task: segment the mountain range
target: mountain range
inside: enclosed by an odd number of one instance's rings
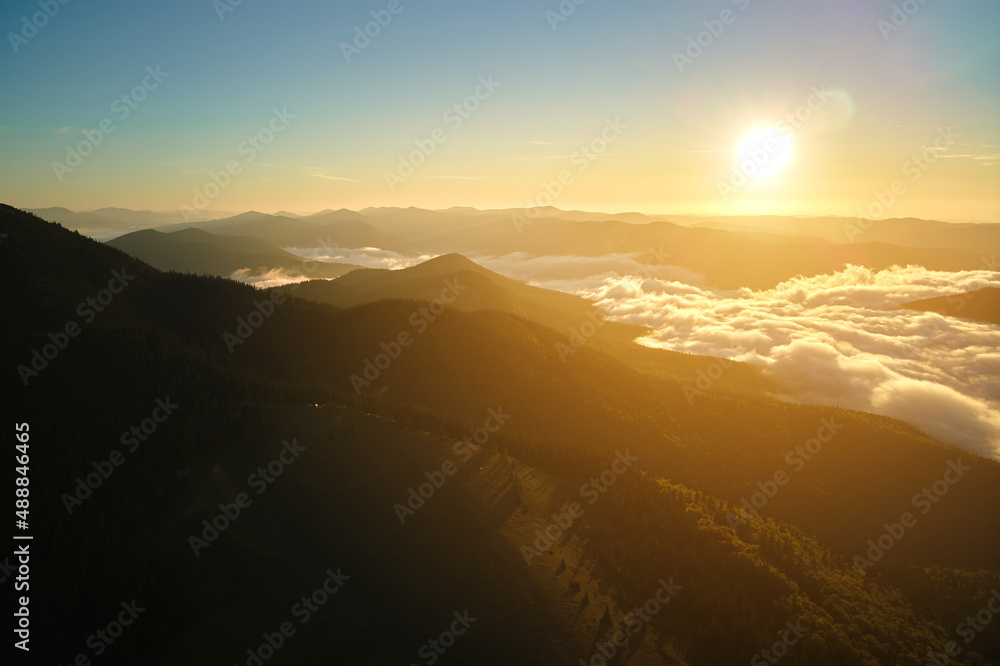
[[[249,275],[259,275],[275,271],[289,278],[335,278],[359,267],[353,265],[327,262],[307,262],[301,257],[291,254],[268,242],[255,237],[214,234],[191,226],[167,233],[153,229],[132,232],[108,241],[108,244],[142,260],[160,270],[215,275],[228,277],[242,270]]]
[[[890,219],[868,223],[842,218],[679,218],[675,219],[637,214],[606,215],[539,207],[531,212],[514,210],[481,211],[462,207],[440,211],[385,208],[377,209],[324,211],[310,216],[281,216],[253,212],[187,225],[216,234],[253,237],[281,248],[377,248],[409,257],[455,253],[473,256],[501,255],[598,257],[610,254],[628,254],[654,263],[667,256],[671,264],[701,275],[707,285],[722,289],[767,289],[799,275],[807,277],[841,270],[849,264],[880,270],[893,266],[920,265],[929,270],[952,271],[979,270],[993,266],[1000,243],[1000,224],[953,224],[926,220]],[[193,256],[180,262],[196,272],[216,273],[210,266],[222,262]],[[178,225],[156,226],[159,231],[177,231]]]
[[[463,610],[478,619],[449,655],[457,663],[576,663],[621,629],[630,659],[667,664],[746,663],[773,644],[789,622],[809,629],[787,664],[920,664],[954,638],[954,628],[988,601],[976,595],[1000,585],[1000,464],[943,444],[903,423],[871,414],[778,401],[759,372],[737,362],[631,347],[637,329],[604,321],[588,301],[502,277],[457,254],[445,254],[403,271],[355,270],[340,277],[263,291],[206,273],[229,270],[172,272],[5,205],[0,208],[0,266],[17,317],[5,327],[6,396],[32,428],[39,494],[33,519],[58,535],[38,544],[39,563],[59,574],[60,586],[45,587],[38,622],[61,630],[43,650],[54,659],[69,660],[93,629],[94,601],[140,598],[151,618],[115,646],[118,656],[158,654],[144,663],[174,663],[198,644],[200,663],[245,662],[247,648],[280,625],[297,599],[321,584],[328,569],[349,575],[341,593],[281,651],[282,663],[404,663]],[[220,233],[262,228],[272,244],[315,231],[306,220],[283,237],[272,219],[219,221],[208,241],[200,232],[144,233],[128,241],[150,254],[170,244],[206,245],[212,262],[234,248],[279,260],[272,248]],[[766,244],[723,231],[603,221],[582,235],[587,246],[638,247],[663,236],[687,244],[719,238],[748,254]],[[192,554],[191,539],[294,439],[305,451],[202,554]],[[71,512],[63,496],[118,448],[120,435],[166,397],[181,407]],[[997,634],[983,633],[953,663],[988,664],[1000,651]],[[637,629],[627,614],[663,586],[677,596]],[[368,227],[327,217],[315,227],[352,232]],[[815,250],[812,266],[824,265],[831,244],[796,240]],[[225,617],[232,631],[205,630],[209,617]],[[409,491],[425,482],[437,487],[419,503]],[[370,214],[362,223],[387,236],[393,231]],[[898,249],[867,247],[868,257],[890,255]],[[535,232],[545,239],[563,223],[554,221]],[[958,248],[948,261],[963,262],[975,253]],[[399,245],[427,249],[411,235]],[[296,568],[280,566],[295,552]]]

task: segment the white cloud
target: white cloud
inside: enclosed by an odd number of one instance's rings
[[[877,272],[852,265],[834,274],[792,279],[763,292],[715,290],[682,269],[666,266],[644,267],[623,254],[603,257],[533,257],[510,255],[496,258],[475,258],[480,264],[507,275],[589,298],[616,320],[651,327],[652,332],[639,340],[641,344],[691,353],[734,358],[767,367],[781,388],[781,398],[804,403],[834,405],[886,415],[911,424],[939,439],[977,453],[1000,458],[1000,326],[996,326],[899,308],[908,301],[965,292],[989,286],[1000,287],[1000,272],[983,270],[948,273],[907,266]]]
[[[277,287],[300,282],[310,279],[298,272],[292,273],[280,268],[273,269],[269,270],[262,274],[253,274],[249,268],[236,270],[230,277],[231,279],[248,284],[263,289]]]
[[[406,268],[426,261],[437,255],[405,256],[392,251],[369,247],[365,248],[305,248],[285,247],[284,250],[301,257],[329,263],[346,263],[368,268],[397,269]]]
[[[357,183],[361,181],[354,179],[350,178],[327,175],[326,174],[314,173],[313,176],[316,177],[331,180],[353,182]]]

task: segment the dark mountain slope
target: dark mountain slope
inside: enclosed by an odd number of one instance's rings
[[[74,302],[106,284],[105,269],[119,264],[138,273],[135,281],[25,388],[14,371],[63,319],[65,312],[34,314],[35,301],[16,290],[9,301],[24,323],[4,331],[5,392],[16,419],[32,421],[37,450],[37,534],[46,528],[44,567],[69,582],[42,599],[40,625],[61,627],[53,660],[70,660],[103,614],[127,597],[148,600],[151,623],[115,645],[116,656],[135,655],[148,645],[184,648],[177,633],[155,630],[190,617],[203,589],[230,595],[223,603],[258,609],[237,623],[215,615],[211,657],[238,661],[249,641],[278,626],[292,602],[314,588],[313,570],[355,563],[358,587],[330,606],[283,663],[326,663],[338,656],[410,659],[421,641],[440,632],[437,611],[458,603],[433,575],[400,576],[363,545],[394,517],[392,506],[375,498],[395,497],[423,475],[434,456],[406,464],[407,445],[388,460],[400,473],[389,474],[317,439],[327,473],[305,458],[261,496],[225,537],[195,559],[186,541],[252,471],[275,457],[276,440],[308,432],[298,421],[278,418],[262,404],[339,400],[411,427],[460,438],[481,426],[490,407],[512,415],[494,441],[504,451],[557,477],[557,489],[524,504],[540,520],[579,496],[580,481],[599,475],[621,450],[638,457],[637,470],[672,480],[667,495],[654,497],[622,478],[580,525],[582,550],[566,563],[604,580],[622,609],[644,601],[655,578],[684,570],[691,597],[654,624],[666,636],[679,635],[690,664],[744,662],[771,643],[784,621],[794,616],[825,618],[804,655],[788,655],[788,663],[870,664],[881,660],[916,665],[971,609],[944,594],[945,609],[925,600],[954,586],[988,593],[996,574],[971,572],[1000,562],[996,533],[984,527],[1000,520],[1000,466],[940,444],[891,419],[837,410],[789,405],[712,389],[689,403],[681,382],[655,378],[587,346],[562,361],[556,348],[565,335],[508,312],[447,310],[430,321],[427,301],[379,301],[340,310],[294,297],[268,308],[269,294],[223,279],[160,273],[121,253],[9,208],[0,209],[0,274],[12,281],[20,275],[46,277],[33,294],[73,314]],[[385,537],[420,561],[434,560],[436,549],[453,549],[420,573],[461,568],[455,575],[470,590],[483,575],[482,594],[510,595],[488,607],[494,618],[515,607],[538,634],[523,633],[516,650],[564,662],[547,628],[558,618],[541,577],[529,585],[514,536],[504,533],[515,555],[487,539],[468,540],[470,520],[486,535],[497,533],[518,503],[492,514],[496,490],[514,493],[504,484],[493,492],[439,496],[442,522],[408,542]],[[911,505],[911,495],[938,479],[956,457],[972,469],[862,580],[850,561]],[[155,400],[168,396],[182,407],[71,516],[60,497],[119,446],[119,434],[149,415]],[[815,436],[824,417],[843,427],[760,511],[768,520],[747,517],[735,536],[723,528],[736,504],[786,465],[785,453]],[[473,642],[476,663],[506,663],[508,634],[482,624],[487,643]],[[339,446],[364,447],[366,438],[319,426]],[[341,483],[372,484],[370,504],[342,494]],[[383,366],[356,395],[351,375],[364,375],[368,359]],[[969,569],[913,576],[911,566]],[[405,580],[407,604],[397,605],[392,582]],[[604,629],[575,629],[571,615],[564,626],[592,640]],[[983,634],[972,649],[992,649],[992,634]],[[402,331],[413,337],[408,347],[391,347]],[[400,614],[386,624],[383,605]],[[987,663],[970,651],[965,664]],[[493,482],[513,484],[508,470]]]
[[[914,310],[935,312],[944,315],[968,319],[996,325],[1000,325],[1000,288],[984,288],[965,293],[914,301],[904,304],[904,308]]]
[[[194,227],[168,233],[150,229],[135,232],[110,240],[109,244],[161,270],[214,275],[228,277],[243,269],[249,269],[249,275],[255,276],[277,269],[289,277],[335,278],[359,267],[348,264],[309,262],[265,241],[251,237],[218,235]]]
[[[465,311],[493,309],[528,318],[560,331],[580,326],[587,322],[603,321],[603,315],[590,303],[579,297],[537,288],[492,272],[457,254],[451,254],[438,257],[409,268],[395,271],[369,269],[356,271],[336,281],[313,281],[301,285],[295,294],[300,297],[344,307],[390,298],[410,298],[422,300],[441,299],[443,292],[451,307]],[[600,327],[603,334],[634,338],[643,332],[642,328],[608,322]]]

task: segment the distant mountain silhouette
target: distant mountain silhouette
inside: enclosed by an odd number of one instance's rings
[[[368,208],[358,211],[327,209],[306,217],[263,214],[253,211],[220,219],[192,222],[191,226],[219,234],[255,237],[281,247],[375,247],[407,255],[451,253],[501,255],[505,254],[602,256],[613,252],[647,257],[651,249],[669,255],[671,263],[704,276],[709,285],[727,289],[766,289],[798,275],[811,276],[842,270],[848,263],[880,270],[896,265],[920,265],[928,269],[948,271],[982,269],[985,259],[1000,252],[1000,224],[957,224],[908,218],[861,222],[854,218],[730,217],[655,216],[636,213],[611,214],[561,210],[550,206],[535,209],[477,210],[463,206],[439,211],[411,208]],[[45,209],[40,216],[88,231],[99,228],[98,238],[143,226],[169,231],[177,215],[104,209],[90,213],[73,213],[64,209]]]
[[[215,275],[227,277],[242,269],[249,269],[251,275],[257,275],[280,268],[289,277],[335,278],[359,267],[349,264],[314,262],[307,265],[303,259],[265,241],[250,237],[215,234],[196,228],[185,228],[168,233],[150,229],[135,232],[110,240],[109,244],[161,270]]]
[[[940,314],[979,321],[996,325],[1000,325],[1000,288],[984,288],[969,292],[907,302],[903,307],[914,310],[935,312]]]
[[[406,251],[398,242],[380,232],[362,219],[345,218],[339,211],[303,218],[292,218],[275,216],[254,212],[245,213],[237,216],[206,222],[195,222],[191,226],[215,233],[254,237],[281,247],[313,248],[321,246],[349,248],[373,247],[401,251]]]
[[[811,237],[838,244],[857,242],[868,243],[886,243],[905,247],[962,249],[980,253],[986,252],[991,255],[1000,250],[1000,224],[976,223],[951,223],[913,218],[892,218],[880,220],[860,220],[853,218],[801,218],[781,216],[755,216],[744,218],[713,217],[694,222],[689,226],[726,230],[747,234],[776,233],[788,236]]]
[[[579,221],[555,217],[526,218],[522,210],[517,212],[520,222],[516,225],[509,214],[454,216],[439,223],[425,216],[399,216],[391,222],[382,218],[372,220],[373,225],[395,235],[418,250],[428,252],[482,252],[493,256],[521,252],[535,256],[560,255],[599,256],[618,253],[640,255],[654,250],[669,256],[669,262],[704,276],[710,285],[727,289],[741,288],[766,289],[798,275],[811,276],[842,270],[847,264],[866,266],[878,271],[896,265],[921,265],[932,270],[966,270],[982,268],[982,253],[967,249],[937,249],[872,242],[863,234],[855,244],[835,243],[819,239],[771,234],[746,235],[724,230],[684,227],[664,220],[640,224],[611,219]]]
[[[155,212],[151,211],[136,211],[120,208],[105,208],[84,212],[76,212],[63,208],[56,207],[29,210],[44,219],[57,222],[72,230],[78,230],[82,233],[102,239],[121,234],[127,231],[182,223],[186,220],[180,211]],[[226,216],[225,213],[213,214],[208,212],[195,213],[195,219],[209,219]]]

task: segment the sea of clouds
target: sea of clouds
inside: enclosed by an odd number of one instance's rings
[[[1000,326],[900,308],[903,303],[919,299],[957,294],[985,287],[1000,287],[1000,273],[994,271],[936,272],[917,267],[896,267],[878,272],[852,265],[834,274],[788,280],[766,291],[714,289],[697,275],[676,266],[645,266],[622,254],[602,257],[536,257],[509,255],[502,257],[478,257],[474,260],[490,269],[544,287],[574,293],[596,302],[613,320],[650,327],[651,332],[637,341],[647,346],[735,359],[767,367],[781,388],[781,398],[797,402],[838,406],[886,415],[908,423],[941,440],[985,456],[1000,458]]]

